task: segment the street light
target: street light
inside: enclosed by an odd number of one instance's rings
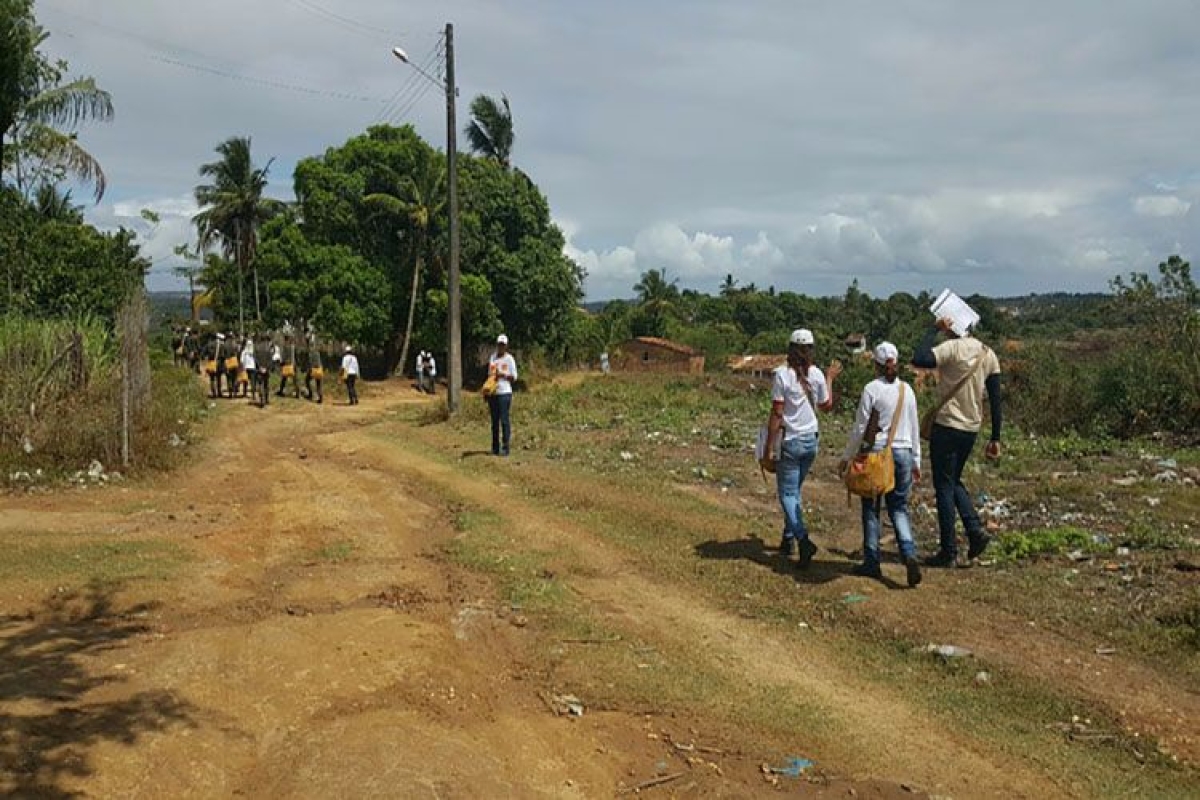
[[[459,410],[461,402],[462,380],[461,307],[461,293],[459,259],[460,239],[457,188],[456,88],[454,66],[453,25],[447,22],[445,29],[445,82],[439,80],[411,61],[406,51],[399,47],[393,47],[392,54],[445,92],[447,111],[447,177],[450,247],[447,282],[448,298],[448,348],[449,376],[448,409],[453,414]]]

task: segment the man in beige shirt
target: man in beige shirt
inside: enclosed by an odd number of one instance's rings
[[[956,516],[961,517],[969,545],[968,560],[977,558],[986,550],[989,540],[962,479],[962,473],[973,449],[983,421],[983,398],[988,397],[991,420],[991,436],[985,451],[986,458],[998,458],[1000,453],[1001,412],[1000,365],[994,352],[973,336],[955,336],[947,320],[939,320],[915,352],[913,366],[938,370],[937,391],[941,407],[935,419],[930,440],[930,454],[939,524],[939,550],[925,562],[937,568],[957,565]],[[934,342],[939,332],[945,332],[947,339],[934,347]]]

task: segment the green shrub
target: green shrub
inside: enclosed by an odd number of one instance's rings
[[[993,546],[992,551],[997,559],[1004,561],[1015,561],[1041,555],[1061,555],[1074,550],[1080,550],[1084,552],[1105,552],[1109,546],[1098,543],[1090,532],[1079,528],[1068,526],[1062,526],[1030,531],[1012,532],[998,537]]]

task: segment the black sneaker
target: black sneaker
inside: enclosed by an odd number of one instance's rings
[[[878,580],[882,580],[883,577],[881,569],[877,566],[872,566],[865,564],[858,564],[851,570],[851,574],[855,576],[870,578]]]
[[[800,540],[798,548],[799,556],[797,563],[798,568],[805,569],[810,566],[813,559],[819,548],[807,537]]]
[[[928,557],[924,560],[924,566],[938,568],[953,568],[956,564],[956,555],[948,552],[939,550],[936,554]]]
[[[779,544],[778,551],[781,558],[789,559],[797,553],[797,542],[795,538],[791,537],[784,537]]]
[[[922,576],[918,559],[914,555],[904,559],[906,570],[908,586],[914,588],[920,584],[922,580]]]
[[[979,532],[968,536],[969,541],[968,560],[973,560],[981,556],[985,551],[990,541],[990,536],[983,532]]]

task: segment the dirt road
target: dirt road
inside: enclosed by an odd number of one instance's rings
[[[903,689],[866,679],[817,639],[781,636],[777,627],[728,612],[690,586],[651,571],[624,550],[521,487],[523,465],[430,450],[430,437],[394,413],[424,400],[400,385],[383,385],[356,408],[284,401],[264,411],[238,404],[225,407],[185,471],[143,483],[4,498],[0,536],[25,548],[0,588],[0,791],[37,796],[140,797],[609,797],[635,789],[680,797],[859,796],[1048,797],[1071,792],[1043,770],[979,738],[958,736]],[[503,565],[533,551],[546,560],[537,573],[605,628],[603,637],[569,637],[502,591]],[[788,724],[761,725],[743,717],[713,687],[776,697]],[[607,654],[617,649],[667,700],[624,694]],[[765,773],[764,765],[787,767],[794,756],[817,762],[800,778]],[[466,563],[486,545],[491,572]],[[119,580],[89,580],[119,561]]]

